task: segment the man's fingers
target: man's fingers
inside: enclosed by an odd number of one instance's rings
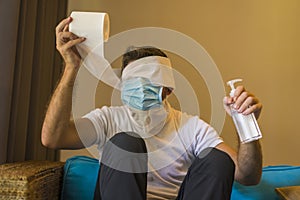
[[[234,95],[234,97],[225,97],[223,100],[225,108],[226,110],[231,103],[233,107],[233,108],[238,111],[238,112],[243,114],[246,115],[253,113],[255,114],[256,118],[258,118],[262,109],[262,105],[259,100],[258,98],[257,98],[251,93],[247,91],[246,90],[243,86],[237,86]]]
[[[257,99],[252,96],[248,96],[241,104],[238,109],[238,112],[242,113],[247,109],[250,107],[255,105],[258,101]]]
[[[69,24],[65,25],[65,26],[63,30],[63,32],[65,32],[69,31]]]
[[[71,32],[60,32],[59,34],[58,32],[57,39],[57,45],[59,45],[59,46],[64,44],[70,41],[70,40],[74,40],[79,38],[79,37]]]
[[[228,96],[227,96],[223,98],[223,103],[228,106],[233,103],[234,103],[233,98]]]
[[[82,37],[72,40],[68,41],[63,47],[65,49],[69,49],[74,46],[84,41],[86,39]]]
[[[246,100],[248,98],[252,96],[251,94],[246,91],[243,92],[238,96],[235,98],[235,102],[233,106],[235,109],[239,109]]]
[[[244,87],[245,86],[237,86],[234,93],[235,101],[237,96],[238,97],[245,91],[246,91]]]
[[[242,114],[247,115],[252,113],[256,113],[255,114],[258,119],[258,116],[262,107],[262,104],[260,103],[253,105],[247,108]]]
[[[67,40],[65,39],[72,40],[79,38],[80,37],[71,32],[61,32],[60,35],[61,39]]]
[[[69,24],[72,20],[72,19],[73,18],[69,17],[63,20],[57,25],[55,31],[56,29],[56,34],[60,33],[61,32],[65,29],[65,26]]]
[[[256,118],[258,118],[262,108],[262,105],[256,97],[252,95],[253,96],[249,96],[245,99],[237,110],[238,112],[243,114],[246,115],[253,113],[255,114]]]

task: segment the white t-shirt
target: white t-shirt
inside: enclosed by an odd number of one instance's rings
[[[189,168],[196,156],[204,149],[210,147],[214,147],[223,141],[212,127],[197,116],[192,116],[173,109],[167,102],[165,105],[168,115],[166,120],[159,132],[144,139],[148,153],[148,166],[147,199],[176,199],[181,184]],[[104,144],[114,135],[121,132],[134,132],[138,134],[144,130],[136,121],[132,112],[127,106],[111,107],[104,106],[100,109],[96,109],[83,117],[92,121],[97,133],[97,143],[100,154],[101,155]]]

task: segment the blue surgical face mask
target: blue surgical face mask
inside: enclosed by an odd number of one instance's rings
[[[121,97],[123,103],[133,108],[140,110],[151,110],[149,109],[160,107],[162,103],[162,93],[163,87],[154,85],[147,79],[145,78],[135,78],[127,80],[126,80],[122,82]]]

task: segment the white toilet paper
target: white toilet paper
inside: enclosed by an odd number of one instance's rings
[[[69,31],[81,37],[85,37],[87,39],[82,43],[76,46],[80,54],[83,59],[97,46],[97,52],[92,52],[102,57],[104,56],[103,50],[103,42],[108,40],[109,34],[109,18],[107,13],[95,12],[83,12],[73,11],[71,14],[72,19],[73,19],[69,26]]]

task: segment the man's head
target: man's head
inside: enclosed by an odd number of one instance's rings
[[[129,63],[142,58],[152,56],[159,56],[168,58],[168,57],[164,52],[159,49],[155,47],[147,46],[140,47],[130,46],[123,55],[122,62],[122,72]],[[172,90],[164,86],[162,94],[162,98],[165,99],[167,95],[171,94]]]
[[[132,46],[127,49],[126,53],[123,54],[122,65],[122,72],[126,66],[131,62],[139,59],[142,58],[150,56],[157,56],[166,57],[167,59],[167,55],[164,52],[157,48],[148,46],[142,47],[136,47]]]

